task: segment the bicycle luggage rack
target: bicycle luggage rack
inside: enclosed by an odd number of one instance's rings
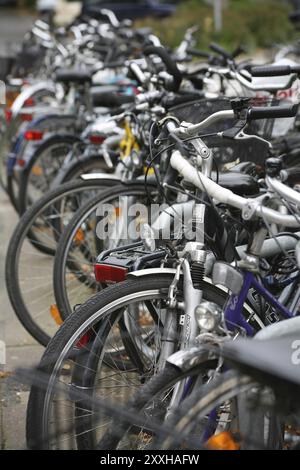
[[[167,251],[163,250],[152,252],[145,249],[142,241],[141,241],[104,251],[98,256],[94,265],[94,270],[96,281],[102,283],[109,283],[120,282],[126,279],[128,273],[139,270],[143,268],[147,268],[156,267],[165,256]]]

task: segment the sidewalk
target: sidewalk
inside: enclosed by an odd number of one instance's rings
[[[6,347],[6,365],[1,369],[0,380],[0,449],[21,449],[25,447],[25,418],[28,395],[28,387],[14,381],[12,376],[8,375],[17,367],[29,367],[38,363],[44,348],[37,344],[23,328],[16,317],[12,309],[6,292],[5,285],[4,272],[6,248],[18,218],[11,205],[4,191],[0,188],[0,340],[5,341]]]

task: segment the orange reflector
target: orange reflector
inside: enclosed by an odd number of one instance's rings
[[[76,232],[75,236],[74,237],[74,242],[78,244],[82,243],[84,240],[84,233],[83,229],[79,228]]]
[[[44,173],[43,172],[42,168],[38,165],[34,165],[32,168],[32,173],[36,176],[40,176]]]
[[[60,313],[56,304],[52,304],[50,307],[50,312],[52,317],[56,323],[57,325],[61,325],[63,322],[62,318],[61,317]]]
[[[25,132],[24,135],[25,140],[31,141],[35,141],[40,140],[43,138],[43,132],[38,130],[29,130]]]
[[[19,91],[9,91],[9,89],[6,93],[6,103],[9,108],[10,108],[15,100],[19,94]]]
[[[218,434],[211,437],[206,443],[206,447],[207,447],[212,450],[239,450],[240,448],[240,444],[236,442],[233,438],[232,434],[229,432],[222,432]]]
[[[120,266],[105,264],[96,263],[94,266],[94,270],[95,276],[97,282],[103,282],[107,283],[116,282],[121,282],[125,280],[128,272],[128,269]]]
[[[115,207],[114,212],[115,210],[115,215],[116,217],[120,217],[121,213],[121,211],[122,211],[120,207]]]

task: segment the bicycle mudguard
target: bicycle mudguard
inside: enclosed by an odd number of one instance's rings
[[[119,176],[115,175],[111,175],[107,176],[107,174],[103,173],[87,173],[89,174],[84,174],[80,175],[80,179],[84,180],[84,181],[109,179],[115,182],[117,181],[118,182],[121,184],[123,184],[123,182]]]
[[[136,178],[138,179],[122,180],[120,176],[114,175],[108,175],[104,173],[91,173],[89,174],[84,174],[80,176],[81,179],[86,180],[97,180],[110,179],[114,181],[118,181],[121,184],[126,186],[135,185],[145,186],[145,182],[143,177],[142,179]],[[154,189],[157,189],[157,184],[155,184],[153,180],[153,182],[148,182],[147,180],[147,186],[149,186]]]
[[[56,87],[54,83],[49,81],[42,81],[40,82],[35,84],[27,87],[20,93],[13,103],[11,108],[12,114],[12,118],[15,119],[23,107],[25,103],[31,96],[40,91],[45,90],[51,94],[55,95],[56,91]]]
[[[171,364],[178,368],[183,372],[188,371],[194,368],[204,362],[215,360],[219,358],[217,347],[210,347],[210,349],[208,345],[201,345],[193,347],[184,350],[180,350],[171,355],[167,360],[167,363]]]

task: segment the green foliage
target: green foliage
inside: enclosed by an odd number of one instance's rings
[[[179,44],[187,27],[197,24],[201,27],[197,38],[199,48],[206,48],[211,41],[218,41],[230,50],[240,44],[245,45],[249,51],[258,47],[268,47],[275,43],[291,42],[296,38],[297,34],[288,19],[289,5],[282,0],[223,0],[226,6],[223,10],[223,28],[221,33],[215,33],[213,19],[213,7],[204,0],[184,0],[178,7],[176,12],[172,17],[161,20],[149,19],[137,22],[141,25],[150,25],[163,42],[173,47]]]
[[[19,0],[19,5],[22,7],[33,8],[35,6],[36,2],[36,0]]]

